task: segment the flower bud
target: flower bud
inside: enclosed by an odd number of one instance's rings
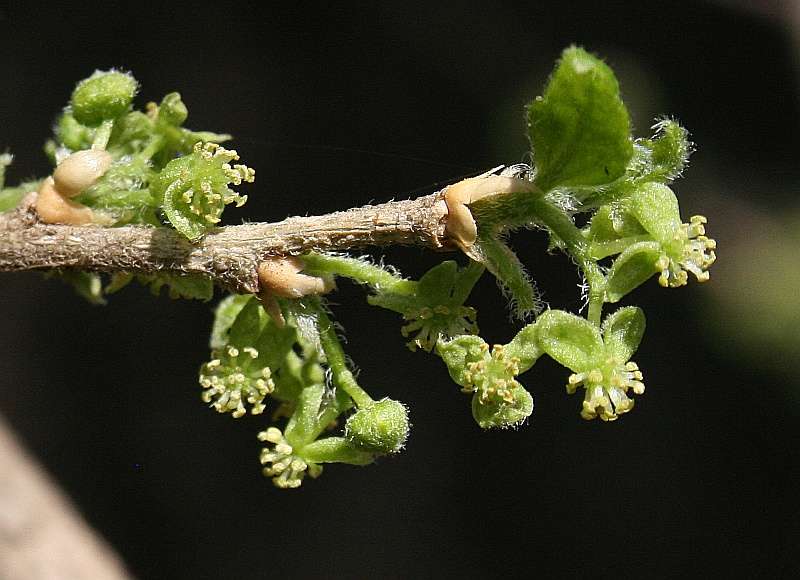
[[[77,121],[85,125],[93,127],[99,125],[105,120],[114,119],[128,111],[139,84],[131,75],[117,71],[104,72],[98,71],[90,77],[80,82],[72,94],[71,103],[73,115]]]
[[[376,402],[370,406],[361,408],[347,420],[345,431],[345,437],[355,445],[365,450],[381,454],[394,453],[400,451],[404,445],[409,431],[409,425],[407,409],[402,403],[387,398]]]
[[[76,152],[70,155],[60,163],[53,174],[55,187],[61,195],[73,198],[92,185],[105,174],[112,162],[111,154],[103,150],[88,149]]]
[[[174,126],[180,126],[184,123],[188,116],[188,110],[181,98],[180,94],[175,91],[164,96],[158,109],[158,119]]]

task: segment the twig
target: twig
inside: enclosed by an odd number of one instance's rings
[[[29,194],[16,210],[0,214],[0,271],[42,270],[72,268],[103,272],[111,272],[196,274],[210,277],[214,283],[234,292],[253,293],[259,290],[256,267],[266,256],[296,254],[312,251],[341,251],[365,246],[417,245],[439,250],[453,248],[445,238],[444,225],[447,212],[441,191],[421,198],[366,206],[320,216],[292,217],[276,223],[258,223],[221,227],[193,245],[173,229],[141,226],[108,227],[47,224],[40,221],[33,207],[36,193]]]

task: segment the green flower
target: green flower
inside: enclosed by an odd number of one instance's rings
[[[292,349],[296,336],[292,328],[278,328],[253,296],[231,296],[222,301],[217,309],[211,340],[211,360],[200,367],[199,382],[203,388],[202,399],[220,413],[231,412],[234,419],[243,416],[249,406],[251,414],[261,414],[265,409],[264,398],[278,389],[279,375],[288,354]]]
[[[166,216],[177,230],[191,240],[195,240],[202,236],[206,230],[219,222],[225,205],[235,203],[238,208],[247,201],[247,196],[241,196],[229,188],[228,184],[239,185],[243,182],[253,182],[255,174],[253,170],[241,164],[231,165],[229,162],[240,159],[235,151],[225,149],[215,143],[202,143],[198,142],[191,153],[169,162],[151,183],[151,192],[158,199],[162,199],[163,208]]]
[[[246,414],[245,402],[250,405],[250,410],[253,415],[261,414],[265,410],[264,398],[275,390],[270,367],[258,365],[259,353],[253,346],[240,349],[230,345],[222,349],[212,352],[212,360],[201,366],[199,382],[203,388],[202,399],[220,413],[231,412],[234,418],[238,418]]]
[[[693,216],[688,223],[681,223],[677,198],[668,186],[656,183],[647,183],[636,191],[625,202],[625,206],[641,225],[651,240],[638,241],[630,245],[616,258],[608,275],[607,298],[608,302],[615,302],[648,279],[655,273],[659,273],[659,283],[665,287],[678,287],[687,284],[689,273],[693,274],[700,283],[709,280],[708,268],[716,261],[716,242],[705,235],[706,218],[702,216]]]
[[[268,444],[261,452],[260,463],[267,466],[263,468],[264,475],[272,478],[274,485],[280,488],[298,488],[306,474],[314,478],[318,477],[322,471],[322,466],[308,462],[295,453],[294,449],[287,441],[280,430],[275,427],[270,427],[258,434],[258,440]]]
[[[258,434],[259,440],[267,443],[260,456],[264,475],[272,478],[274,485],[281,488],[295,488],[300,486],[306,474],[316,479],[322,472],[322,463],[344,463],[354,465],[366,465],[374,461],[375,453],[364,450],[343,437],[318,437],[327,430],[340,414],[351,407],[350,398],[338,392],[334,393],[321,384],[312,384],[305,387],[299,395],[288,423],[283,431],[272,426]]]
[[[629,360],[638,347],[645,328],[645,320],[642,311],[635,307],[626,307],[618,310],[605,320],[602,331],[585,319],[563,311],[553,310],[544,313],[537,322],[538,341],[542,349],[555,360],[573,371],[568,380],[566,390],[571,395],[581,386],[586,390],[581,412],[583,418],[589,420],[598,417],[604,421],[612,421],[633,408],[634,402],[628,395],[630,390],[635,394],[643,394],[645,389],[642,374],[635,363]]]
[[[541,353],[535,343],[535,323],[522,329],[508,345],[495,345],[491,348],[482,338],[475,336],[460,336],[448,342],[440,342],[436,350],[447,366],[452,379],[462,387],[462,392],[472,394],[472,413],[477,423],[484,429],[496,427],[504,428],[519,425],[533,412],[533,398],[514,377],[530,369]]]
[[[446,261],[431,269],[417,282],[409,282],[410,292],[382,292],[378,286],[376,295],[368,297],[369,303],[400,313],[407,323],[401,329],[403,337],[412,337],[406,346],[414,352],[418,347],[430,353],[440,339],[448,339],[460,335],[477,333],[476,312],[474,308],[463,305],[477,280],[483,272],[483,267],[475,262],[460,270],[455,261]]]

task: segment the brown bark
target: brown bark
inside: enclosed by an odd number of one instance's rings
[[[106,227],[47,224],[40,221],[33,207],[36,193],[29,194],[17,209],[0,215],[0,271],[11,271],[72,268],[103,272],[116,272],[193,274],[208,276],[218,285],[235,292],[255,294],[259,289],[256,267],[266,256],[296,254],[312,251],[341,251],[368,246],[417,245],[437,250],[449,249],[444,230],[447,211],[441,192],[418,198],[366,206],[319,216],[292,217],[276,223],[257,223],[222,227],[208,234],[198,243],[192,244],[173,229],[142,226]]]

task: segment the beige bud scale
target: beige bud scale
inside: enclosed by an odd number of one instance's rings
[[[495,195],[524,192],[535,192],[536,188],[531,182],[521,179],[507,176],[491,175],[482,175],[476,177],[465,179],[447,187],[444,194],[448,212],[446,227],[446,232],[461,249],[467,253],[477,239],[477,225],[467,205],[484,198]]]
[[[109,153],[103,150],[90,149],[76,152],[70,155],[59,164],[52,176],[45,179],[40,187],[36,202],[36,209],[42,221],[48,223],[59,223],[73,225],[84,225],[94,223],[106,223],[102,215],[94,212],[90,208],[69,199],[76,196],[95,183],[108,169],[113,161]]]

